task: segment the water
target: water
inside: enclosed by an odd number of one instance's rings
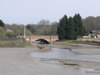
[[[80,54],[70,51],[72,50],[67,49],[53,48],[52,49],[50,52],[36,52],[32,53],[32,57],[42,59],[60,59],[58,60],[62,59],[67,60],[69,59],[74,60],[87,61],[91,61],[100,62],[100,55],[90,55]]]
[[[69,59],[74,60],[87,61],[91,61],[100,62],[100,55],[88,55],[76,53],[72,51],[69,49],[64,49],[56,48],[52,48],[52,50],[48,52],[36,52],[32,53],[32,57],[38,59],[55,59],[62,60],[60,59],[69,60]],[[100,69],[99,71],[95,71],[97,70],[93,68],[87,68],[89,67],[86,68],[79,65],[65,65],[67,66],[61,65],[62,66],[58,65],[54,65],[52,66],[56,66],[54,70],[56,71],[57,69],[58,73],[59,74],[51,74],[54,75],[62,75],[60,74],[64,75],[68,75],[66,74],[71,75],[100,75]],[[49,64],[47,64],[49,65],[49,70],[52,65]],[[62,74],[59,73],[60,71],[61,73]],[[51,68],[52,69],[55,67]],[[51,71],[50,73],[52,73]]]

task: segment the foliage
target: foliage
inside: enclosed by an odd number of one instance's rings
[[[3,21],[1,19],[0,21],[0,27],[4,27],[5,25]]]
[[[5,26],[6,34],[7,37],[11,37],[22,36],[24,35],[24,29],[24,25],[21,25],[13,24],[11,25],[7,25]],[[27,28],[25,31],[26,31],[26,35],[31,35],[32,34]]]
[[[90,17],[85,17],[87,18],[83,19],[83,26],[84,26],[87,33],[89,33],[94,30],[100,30],[100,16],[95,17],[91,16],[88,16]]]
[[[58,23],[56,22],[54,22],[50,24],[50,21],[48,20],[43,20],[45,19],[41,20],[38,24],[30,24],[26,25],[25,30],[26,35],[57,35],[57,27]],[[2,28],[0,28],[0,37],[3,37],[1,38],[7,37],[12,38],[18,36],[23,36],[24,34],[24,25],[20,24],[13,24],[9,25],[11,24],[6,24],[6,25],[1,21],[3,20],[0,20],[0,24]]]
[[[22,47],[31,46],[31,43],[28,42],[24,40],[19,40],[15,41],[0,41],[0,47]]]
[[[29,24],[25,27],[29,30],[34,34],[34,33],[36,30],[36,26],[32,24]]]
[[[75,15],[76,16],[67,18],[66,14],[59,22],[58,28],[57,31],[59,39],[62,40],[66,39],[69,40],[75,39],[80,36],[83,36],[85,32],[85,29],[84,29],[81,17],[79,14],[75,14]]]
[[[49,34],[53,35],[57,35],[57,27],[58,23],[57,22],[53,22],[50,27],[50,29],[51,33]]]
[[[75,14],[74,19],[75,29],[77,37],[78,36],[83,36],[84,34],[85,29],[84,31],[84,29],[82,20],[80,14]]]
[[[26,25],[26,28],[30,31],[32,31],[30,32],[34,35],[57,35],[57,27],[58,23],[56,22],[55,22],[50,25],[47,23],[43,23],[39,24],[41,23],[34,25],[36,24],[30,24]],[[47,24],[49,25],[46,25]]]
[[[64,17],[60,20],[57,31],[59,39],[61,40],[66,39],[67,35],[66,36],[66,31],[67,27],[66,29],[68,22],[68,20],[66,15],[64,15]]]
[[[67,38],[65,39],[71,40],[76,39],[76,33],[75,28],[74,21],[72,17],[69,17],[67,29]]]
[[[38,25],[50,25],[50,21],[48,20],[42,19],[39,23],[38,21]]]
[[[6,37],[8,37],[12,38],[17,36],[15,32],[6,32]]]
[[[0,29],[0,38],[2,38],[6,36],[6,34],[3,28],[1,26]]]
[[[73,36],[74,39],[76,34],[76,37],[80,37],[84,35],[85,34],[87,34],[91,32],[89,31],[98,30],[100,31],[100,16],[95,17],[91,16],[87,17],[82,20],[82,19],[80,15],[81,14],[75,14],[75,16],[71,18],[75,21],[73,22],[74,21],[70,20],[69,19],[66,15],[61,19],[60,19],[59,23],[55,22],[51,23],[50,22],[49,20],[45,20],[43,19],[39,22],[36,24],[27,24],[26,27],[26,35],[57,35],[58,33],[59,39],[70,39],[68,38]],[[20,24],[10,24],[12,25],[6,24],[5,26],[5,24],[1,19],[0,22],[0,38],[9,37],[15,37],[20,35],[23,36],[24,34],[24,25]],[[72,31],[74,32],[74,26],[75,28],[75,32],[76,33],[72,33]],[[71,23],[67,21],[71,21],[73,23]],[[70,29],[68,28],[69,26],[70,28]],[[72,25],[73,27],[71,27]]]

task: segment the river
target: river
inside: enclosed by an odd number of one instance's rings
[[[61,61],[64,60],[64,61],[68,60],[72,60],[84,62],[95,62],[100,63],[100,55],[93,55],[81,54],[74,52],[70,49],[55,48],[53,48],[49,51],[45,52],[34,52],[31,54],[33,58],[37,59],[44,60],[44,59],[49,61],[49,62],[50,64],[51,62],[50,61],[54,61],[55,60]],[[95,70],[97,69],[89,68],[85,68],[75,63],[76,64],[72,63],[74,64],[70,63],[68,65],[67,63],[67,67],[65,64],[64,71],[65,70],[71,73],[68,74],[73,75],[100,75],[100,71]],[[64,65],[62,66],[60,66],[61,69]],[[69,70],[68,69],[69,67]]]

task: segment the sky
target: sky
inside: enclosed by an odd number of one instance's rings
[[[80,13],[80,14],[82,17],[83,18],[90,16],[100,16],[100,0],[0,0],[0,19],[4,21],[3,22],[10,24],[14,23],[19,24],[34,24],[38,23],[41,19],[46,19],[50,20],[50,22],[58,21],[56,22],[58,22],[60,18],[62,18],[65,14],[69,17],[70,16],[74,16],[75,13]]]

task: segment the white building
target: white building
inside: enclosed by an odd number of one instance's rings
[[[100,38],[100,30],[94,30],[93,32],[92,30],[88,36],[83,36],[83,38]]]

